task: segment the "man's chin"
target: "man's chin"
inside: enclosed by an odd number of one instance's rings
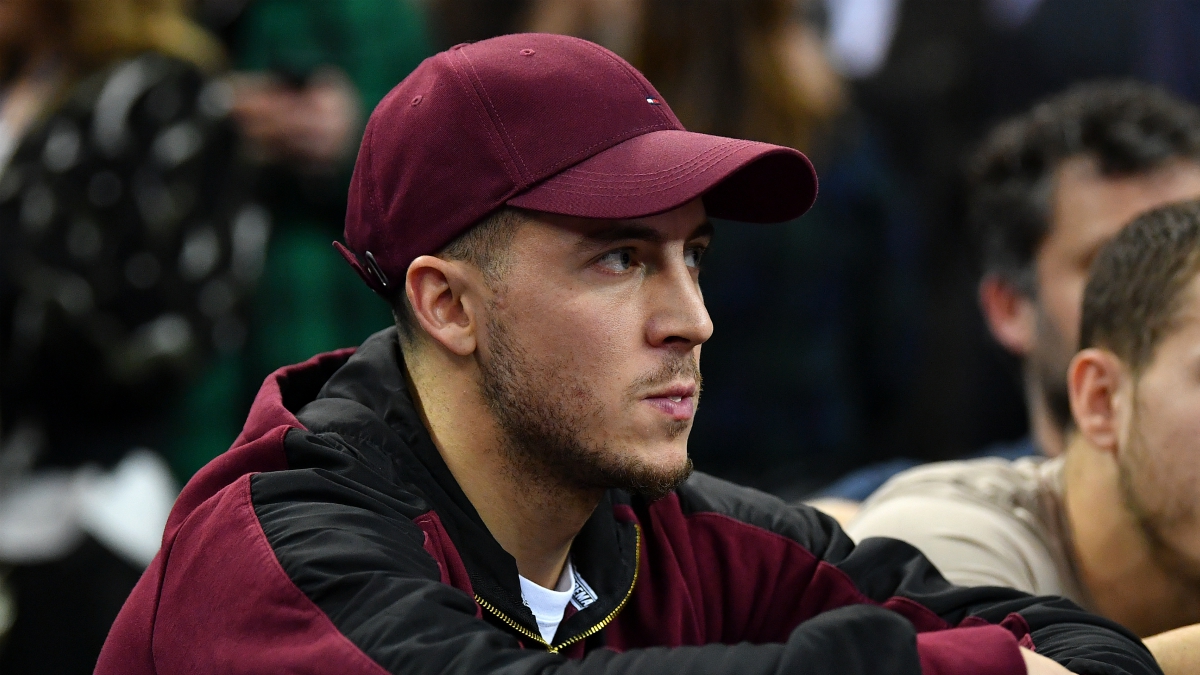
[[[616,487],[641,496],[649,501],[655,501],[668,495],[689,478],[693,471],[693,463],[685,451],[677,462],[662,462],[660,456],[658,462],[648,463],[632,462],[622,467],[611,475],[611,487]]]
[[[666,443],[666,447],[654,448],[646,448],[650,452],[637,458],[630,458],[616,466],[606,466],[606,483],[613,488],[621,489],[647,498],[648,501],[654,501],[666,496],[691,476],[692,468],[691,459],[688,455],[688,446],[678,440]]]

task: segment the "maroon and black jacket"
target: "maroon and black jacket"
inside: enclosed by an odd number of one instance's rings
[[[952,587],[916,549],[895,540],[872,539],[856,547],[829,517],[699,473],[668,497],[652,503],[611,490],[574,542],[570,557],[598,599],[563,620],[551,646],[541,641],[534,618],[523,603],[514,560],[495,541],[443,462],[408,397],[394,328],[371,337],[359,350],[330,353],[279,371],[267,380],[235,446],[196,475],[181,494],[169,521],[161,550],[114,623],[96,670],[101,675],[172,675],[176,673],[500,674],[566,673],[886,675],[1017,675],[1025,672],[1017,644],[1027,645],[1084,675],[1159,674],[1149,652],[1125,630],[1060,599],[1031,597],[1009,589]]]

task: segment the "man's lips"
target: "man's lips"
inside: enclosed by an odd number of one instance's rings
[[[688,420],[693,417],[695,410],[695,402],[697,387],[693,382],[685,384],[677,384],[654,392],[642,399],[673,419],[679,421]]]

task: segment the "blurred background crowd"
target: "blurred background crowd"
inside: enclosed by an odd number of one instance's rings
[[[113,617],[151,556],[178,486],[231,443],[264,376],[322,351],[356,345],[392,318],[329,245],[341,232],[347,186],[365,119],[377,102],[423,59],[454,44],[524,30],[566,33],[601,43],[641,68],[689,129],[795,146],[811,157],[822,179],[817,206],[794,224],[720,227],[701,281],[717,332],[704,349],[705,393],[689,445],[697,468],[794,499],[812,496],[852,470],[968,456],[990,448],[1020,452],[1029,429],[1019,363],[991,339],[977,305],[978,249],[966,215],[966,160],[993,124],[1076,82],[1131,77],[1161,85],[1184,99],[1200,99],[1200,3],[1187,0],[26,0],[0,0],[0,635],[0,672],[89,673]],[[863,497],[843,483],[833,493]]]

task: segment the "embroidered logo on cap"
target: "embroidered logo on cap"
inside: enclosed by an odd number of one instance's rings
[[[646,97],[646,102],[652,105],[660,105],[660,100],[656,98],[650,97]]]

